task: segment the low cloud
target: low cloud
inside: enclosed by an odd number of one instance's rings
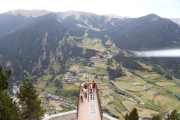
[[[133,54],[137,57],[180,57],[180,49],[173,49],[171,50],[163,50],[149,51],[138,52],[135,54]]]

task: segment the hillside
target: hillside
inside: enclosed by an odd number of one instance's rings
[[[12,69],[12,75],[9,81],[10,85],[9,90],[12,95],[13,85],[20,85],[26,76],[34,85],[39,93],[45,92],[48,94],[56,95],[77,105],[78,93],[78,87],[80,83],[87,82],[87,74],[90,74],[90,83],[94,80],[98,83],[98,89],[103,91],[100,95],[103,111],[120,119],[124,119],[125,114],[135,106],[138,110],[140,115],[151,115],[161,113],[164,115],[165,111],[169,109],[175,109],[180,110],[179,94],[180,90],[179,85],[180,78],[179,71],[179,62],[177,58],[139,58],[133,57],[133,51],[138,50],[157,49],[161,48],[178,46],[180,41],[180,27],[171,21],[152,14],[139,18],[120,19],[101,16],[91,13],[72,11],[45,14],[46,12],[37,17],[22,15],[23,13],[15,15],[9,14],[10,15],[2,14],[0,16],[0,29],[1,33],[0,42],[0,65],[2,65],[4,69]],[[47,95],[42,95],[41,98],[46,103],[44,107],[48,108],[48,113],[51,113],[53,108],[53,114],[59,111],[55,108],[66,110],[70,110],[69,106],[63,104],[61,107],[48,99]],[[70,83],[63,81],[67,72],[73,73],[71,74],[79,78],[75,81]],[[90,57],[96,56],[98,62],[94,62]],[[167,98],[167,103],[162,101]],[[12,23],[12,25],[8,26],[8,22]],[[173,105],[174,101],[178,104]],[[116,87],[122,88],[121,90]],[[10,19],[12,17],[14,21]]]
[[[113,41],[116,45],[118,47],[122,49],[129,50],[139,51],[140,50],[148,50],[159,49],[164,47],[168,48],[176,46],[178,47],[180,39],[180,28],[178,25],[171,21],[152,14],[139,18],[134,18],[125,20],[117,21],[113,25],[117,27],[110,28],[106,30],[98,32],[95,36],[99,37],[100,34],[102,34],[101,38],[103,38],[103,35],[107,34]]]

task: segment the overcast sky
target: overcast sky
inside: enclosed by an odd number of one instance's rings
[[[111,14],[115,14],[121,16],[138,17],[153,13],[158,15],[161,17],[163,17],[180,18],[180,0],[4,0],[0,2],[0,13],[3,13],[11,10],[22,9],[28,10],[37,9],[43,9],[55,12],[62,12],[71,10],[78,11],[82,11],[95,13],[100,15]]]

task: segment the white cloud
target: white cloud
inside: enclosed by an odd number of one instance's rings
[[[59,12],[67,11],[71,10],[78,11],[82,11],[95,13],[101,15],[107,14],[109,13],[116,14],[122,16],[138,17],[146,15],[152,13],[160,13],[159,11],[166,13],[165,11],[161,11],[161,9],[154,9],[154,5],[155,5],[162,2],[163,3],[162,6],[167,3],[168,5],[168,2],[173,2],[174,6],[178,4],[174,3],[178,1],[176,0],[88,0],[90,1],[86,0],[3,0],[5,1],[1,1],[0,8],[0,13],[2,13],[10,10],[19,9],[24,9],[28,10],[35,9],[45,9],[50,11]],[[168,8],[171,9],[175,9],[173,8]]]
[[[169,2],[173,0],[160,0],[164,2]]]

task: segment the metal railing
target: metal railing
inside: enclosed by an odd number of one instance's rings
[[[96,91],[98,103],[99,110],[100,114],[101,120],[103,120],[103,115],[101,105],[98,92],[97,83],[96,86]]]
[[[78,99],[77,110],[77,118],[78,120],[78,115],[79,111],[78,113],[79,105],[79,100],[80,96],[79,97],[78,95]],[[80,95],[81,85],[83,83],[80,83],[79,90],[79,95]]]

